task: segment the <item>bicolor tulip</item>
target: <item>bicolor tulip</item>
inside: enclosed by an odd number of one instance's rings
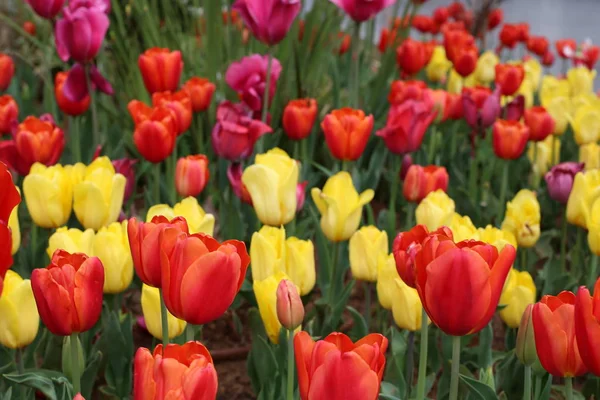
[[[501,94],[505,96],[511,96],[518,90],[525,77],[525,70],[523,65],[507,64],[499,64],[495,66],[495,84],[500,87]]]
[[[544,107],[538,106],[525,109],[524,117],[524,121],[528,128],[529,128],[530,134],[529,140],[536,141],[542,141],[554,132],[555,126],[554,120]]]
[[[225,75],[225,81],[233,90],[237,92],[243,102],[254,112],[261,111],[263,106],[263,101],[265,94],[269,60],[269,56],[257,54],[254,54],[232,63],[228,68]],[[280,62],[276,58],[272,58],[270,72],[270,81],[268,97],[268,106],[276,93],[277,82],[282,71],[282,67]],[[254,0],[243,0],[246,1],[256,1]]]
[[[537,199],[536,193],[527,189],[522,189],[517,193],[513,199],[506,204],[506,211],[504,219],[502,223],[502,230],[506,230],[512,232],[516,238],[518,245],[527,248],[534,246],[540,237],[540,228],[541,216],[540,205]]]
[[[333,156],[337,159],[345,161],[355,161],[361,156],[371,135],[374,123],[374,119],[372,115],[366,116],[362,110],[347,108],[343,108],[330,112],[324,119],[321,124],[325,137],[326,143]]]
[[[258,40],[270,46],[277,44],[284,39],[290,29],[293,22],[301,10],[302,5],[300,0],[277,0],[266,3],[261,0],[237,0],[232,7],[233,10],[238,11],[246,26]]]
[[[0,91],[6,90],[9,86],[15,71],[15,67],[14,62],[11,57],[6,54],[0,52]]]
[[[177,50],[173,51],[163,48],[154,47],[145,51],[138,59],[138,65],[147,91],[152,94],[156,92],[171,91],[175,91],[179,88],[179,83],[184,64],[182,58],[181,52]]]
[[[203,208],[199,204],[197,199],[193,197],[188,197],[171,207],[165,204],[160,204],[152,206],[148,211],[146,217],[146,221],[150,222],[155,216],[160,215],[164,216],[170,220],[172,220],[176,217],[182,217],[187,221],[187,225],[191,234],[200,233],[212,235],[214,230],[215,220],[213,215],[205,212]]]
[[[511,160],[518,159],[523,153],[530,135],[530,130],[526,125],[519,121],[497,120],[493,125],[493,150],[497,157],[507,160]]]
[[[437,190],[441,190],[445,192],[447,190],[449,177],[445,167],[440,167],[433,165],[423,167],[414,163],[408,169],[403,185],[403,193],[406,200],[418,203],[426,197],[430,193]]]
[[[508,275],[499,303],[503,307],[499,312],[501,319],[511,328],[517,328],[521,322],[523,314],[527,306],[535,302],[537,293],[535,284],[529,272],[525,271],[518,271],[512,268]]]
[[[194,112],[199,112],[206,111],[210,106],[214,92],[216,88],[215,84],[204,78],[196,77],[192,77],[185,82],[183,88],[187,93],[191,101],[192,108]]]
[[[0,135],[11,133],[13,126],[18,124],[18,119],[19,109],[17,104],[13,97],[9,95],[2,95],[0,98]]]
[[[55,85],[54,90],[56,101],[60,109],[66,114],[72,116],[77,116],[86,112],[90,105],[91,98],[88,93],[82,100],[77,101],[73,101],[65,94],[64,89],[69,73],[65,72],[59,72],[55,77]]]
[[[435,230],[443,226],[449,225],[453,217],[455,210],[455,203],[443,190],[439,189],[429,193],[418,205],[415,212],[417,224],[421,224],[426,226],[431,231]]]
[[[576,295],[574,316],[575,330],[577,346],[584,364],[594,375],[600,376],[600,347],[597,342],[600,337],[600,318],[598,318],[598,311],[600,308],[600,279],[596,281],[593,291],[593,298],[588,289],[584,287],[579,288]]]
[[[575,178],[578,173],[583,171],[584,167],[584,163],[566,162],[555,166],[544,176],[547,184],[548,192],[551,198],[563,204],[567,204],[570,194],[572,190]]]
[[[387,256],[389,252],[388,249],[388,239],[386,231],[381,231],[376,227],[371,225],[362,227],[352,235],[349,241],[349,254],[350,266],[353,278],[357,280],[361,280],[369,282],[377,282],[378,260],[380,256]]]
[[[4,278],[4,286],[0,298],[0,344],[11,349],[20,349],[32,343],[37,335],[39,327],[39,316],[34,297],[31,283],[29,279],[23,280],[16,272],[9,270]]]
[[[300,327],[304,318],[304,307],[296,286],[289,280],[283,279],[278,285],[276,293],[276,309],[278,320],[283,327],[289,330],[294,330]]]
[[[312,131],[317,115],[317,104],[316,99],[308,98],[306,99],[291,100],[286,106],[283,112],[282,122],[285,134],[292,140],[301,140],[307,138]]]
[[[152,108],[137,100],[133,100],[128,104],[128,109],[135,123],[135,130],[133,136],[133,140],[137,149],[144,158],[153,163],[160,163],[170,156],[174,149],[176,139],[178,132],[178,125],[175,113],[170,109],[163,107],[158,107]],[[160,142],[160,146],[155,145]]]
[[[583,228],[587,230],[587,218],[591,212],[592,206],[598,197],[600,197],[600,170],[592,170],[588,171],[576,173],[572,188],[568,198],[566,214],[568,222]]]
[[[385,8],[395,3],[394,0],[329,0],[334,4],[341,9],[352,19],[357,22],[364,22],[380,12]]]
[[[142,283],[141,300],[141,304],[145,325],[149,333],[154,337],[162,341],[162,324],[161,317],[160,294],[159,289]],[[167,311],[168,333],[169,339],[172,339],[182,334],[186,327],[187,323],[183,320],[177,318]]]
[[[210,175],[208,163],[208,158],[204,155],[200,154],[198,155],[191,155],[181,158],[177,161],[175,173],[175,186],[178,194],[183,197],[195,197],[202,193],[208,182]]]

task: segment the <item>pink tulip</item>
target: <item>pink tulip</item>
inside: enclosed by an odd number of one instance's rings
[[[121,159],[113,160],[112,163],[116,173],[119,173],[125,176],[126,180],[126,183],[124,195],[124,202],[126,202],[130,197],[132,195],[135,188],[135,169],[134,167],[138,160],[129,158],[123,158]]]
[[[340,8],[354,20],[358,22],[362,22],[367,20],[387,7],[395,3],[396,0],[329,0],[334,4]]]
[[[77,102],[81,101],[89,95],[89,92],[87,84],[85,68],[82,64],[77,63],[76,62],[68,73],[68,75],[63,87],[63,93],[67,99],[73,102]],[[106,94],[111,95],[114,93],[112,86],[101,74],[98,70],[95,65],[91,65],[89,70],[92,87]]]
[[[306,192],[306,188],[308,184],[308,181],[304,181],[297,184],[296,194],[297,202],[297,212],[301,211],[304,205],[305,201]]]
[[[65,0],[26,0],[35,12],[37,14],[43,18],[52,19],[59,13],[63,6]]]
[[[265,92],[268,63],[268,56],[264,56],[256,54],[243,58],[239,61],[232,63],[227,70],[225,77],[227,84],[239,94],[243,102],[253,111],[261,111]],[[283,68],[277,59],[273,58],[271,68],[271,75],[269,93],[269,100],[271,101],[275,93],[277,81]]]
[[[233,191],[236,196],[243,202],[252,205],[252,200],[248,191],[241,179],[243,172],[243,166],[239,163],[231,163],[227,169],[227,176]]]
[[[499,116],[501,111],[500,98],[500,91],[498,87],[493,93],[488,88],[477,87],[473,88],[467,88],[463,89],[462,97],[464,117],[467,123],[473,128],[486,128],[492,125]]]
[[[584,164],[575,162],[564,162],[553,167],[550,171],[545,174],[545,180],[547,184],[548,192],[551,198],[563,204],[566,204],[569,198],[574,182],[575,176],[584,169]]]
[[[301,0],[237,0],[233,7],[233,9],[239,12],[246,25],[258,40],[268,45],[274,45],[281,41],[287,34],[294,20],[300,11],[301,7]]]

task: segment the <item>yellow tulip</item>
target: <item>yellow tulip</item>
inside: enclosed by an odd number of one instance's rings
[[[96,234],[93,241],[92,255],[98,257],[102,262],[105,272],[104,288],[103,289],[105,293],[113,294],[120,293],[127,289],[131,283],[134,271],[132,258],[127,233],[127,221],[120,222],[115,222],[106,227],[102,227]]]
[[[532,165],[533,170],[536,176],[540,177],[546,173],[550,168],[558,163],[560,158],[560,150],[561,144],[560,140],[555,140],[554,136],[552,134],[542,141],[536,142],[530,142],[528,148],[527,155]],[[554,153],[552,151],[552,147],[554,144]],[[552,160],[552,155],[554,154],[554,160]],[[535,154],[536,150],[538,154]]]
[[[397,298],[398,286],[395,282],[396,279],[401,279],[396,269],[396,263],[393,254],[385,255],[380,254],[378,260],[378,277],[376,287],[379,302],[382,307],[388,310],[392,310],[394,302]]]
[[[589,143],[579,147],[579,162],[584,163],[585,165],[585,170],[587,171],[600,168],[600,146],[596,143]]]
[[[524,79],[521,84],[515,95],[523,95],[524,99],[525,108],[531,108],[534,104],[534,87],[532,82],[528,79]]]
[[[422,304],[420,298],[416,289],[409,286],[399,278],[395,278],[393,282],[395,286],[395,298],[393,299],[392,310],[393,319],[399,328],[415,332],[421,328],[422,314]]]
[[[565,96],[552,96],[554,97],[541,98],[542,104],[546,109],[547,112],[551,115],[555,122],[554,135],[562,135],[566,130],[569,124],[569,121],[571,117],[571,112],[572,104],[570,98]]]
[[[187,197],[177,204],[172,208],[165,204],[160,204],[152,206],[147,212],[146,221],[150,222],[153,217],[157,215],[162,215],[170,220],[178,216],[185,218],[186,220],[191,234],[200,233],[207,234],[213,236],[215,220],[214,215],[206,213],[200,205],[195,197]]]
[[[466,216],[462,216],[458,213],[454,213],[451,220],[450,224],[448,226],[452,231],[455,242],[471,239],[478,240],[478,234],[477,229],[471,221],[470,217]]]
[[[570,122],[574,132],[575,141],[580,145],[597,142],[600,138],[600,108],[596,105],[583,105],[578,108]]]
[[[525,79],[531,83],[531,87],[533,91],[537,91],[539,89],[543,73],[543,68],[539,61],[536,58],[532,57],[527,60],[523,64],[525,71]]]
[[[515,328],[519,327],[524,311],[529,304],[535,303],[536,297],[536,286],[530,274],[526,271],[521,272],[511,268],[508,276],[499,301],[499,305],[506,306],[498,312],[503,321],[511,328]]]
[[[57,249],[62,249],[67,251],[70,253],[83,253],[91,256],[93,255],[92,251],[95,233],[91,228],[84,231],[74,228],[69,229],[65,227],[58,228],[50,237],[47,252],[50,259]]]
[[[571,98],[571,106],[572,114],[575,115],[580,107],[587,106],[594,106],[598,109],[600,103],[598,97],[593,93],[584,93]]]
[[[455,203],[443,190],[439,189],[429,193],[416,208],[416,218],[417,224],[423,224],[431,231],[435,230],[442,226],[447,226],[451,223],[455,210]]]
[[[290,157],[285,151],[276,148],[256,156],[255,163],[244,170],[242,177],[242,181],[251,196],[253,205],[259,220],[265,225],[278,226],[286,224],[293,220],[297,209],[297,198],[296,193],[299,175],[298,162]]]
[[[73,189],[71,181],[71,177],[68,169],[59,164],[49,167],[39,163],[35,163],[31,168],[30,172],[25,178],[23,182],[23,188],[25,200],[29,213],[35,224],[44,228],[56,228],[65,225],[71,215],[73,199]]]
[[[446,78],[448,71],[453,64],[447,59],[444,47],[439,45],[434,47],[431,59],[426,67],[425,71],[428,79],[433,82],[441,82]]]
[[[250,253],[252,277],[254,281],[258,281],[266,279],[277,272],[282,272],[285,270],[286,254],[286,235],[284,227],[278,228],[268,226],[264,226],[257,232],[253,233],[250,246]]]
[[[534,191],[523,189],[516,194],[516,195],[506,206],[506,212],[504,220],[502,224],[502,230],[511,231],[516,238],[518,245],[527,248],[534,246],[540,235],[540,225],[541,217],[540,206]]]
[[[552,75],[545,75],[542,79],[540,88],[539,93],[542,103],[545,107],[544,100],[555,97],[571,97],[571,88],[568,80],[564,79],[559,79]]]
[[[576,174],[571,192],[568,199],[566,212],[568,222],[581,227],[587,229],[587,221],[590,215],[591,209],[594,203],[600,196],[600,170],[589,170],[584,172],[580,172]]]
[[[285,264],[286,272],[292,282],[298,287],[300,295],[305,295],[311,292],[315,285],[316,281],[316,276],[314,246],[311,240],[301,240],[295,237],[291,237],[286,240],[286,262]]]
[[[381,231],[374,226],[364,226],[352,235],[349,242],[349,257],[352,274],[355,279],[373,282],[377,282],[378,259],[380,255],[386,255],[389,253],[388,246],[388,237],[386,231]]]
[[[279,336],[282,326],[278,319],[276,307],[277,301],[277,288],[281,280],[289,278],[284,273],[280,272],[260,281],[254,281],[253,286],[254,293],[258,304],[259,312],[269,339],[275,344],[279,344]],[[299,331],[302,327],[298,327],[295,331]]]
[[[495,66],[499,63],[499,59],[495,52],[488,50],[479,56],[477,63],[476,68],[473,74],[475,78],[480,84],[484,85],[488,85],[495,80]]]
[[[142,287],[141,302],[142,310],[146,327],[150,334],[159,340],[162,340],[162,328],[161,311],[159,289],[143,284]],[[177,318],[167,311],[168,333],[169,339],[172,339],[182,334],[186,327],[186,321]]]
[[[490,244],[496,247],[499,252],[508,244],[512,245],[516,249],[518,245],[517,240],[515,236],[511,231],[499,229],[491,225],[488,225],[484,228],[479,228],[478,231],[479,240],[486,243]]]
[[[453,69],[451,69],[449,75],[447,83],[447,90],[449,93],[460,94],[463,88],[468,87],[474,87],[476,84],[475,74],[472,74],[465,78],[461,76]]]
[[[30,280],[24,280],[14,271],[8,270],[4,279],[4,286],[0,300],[0,344],[6,347],[13,349],[22,348],[32,343],[36,337],[39,327],[39,316],[31,285]]]
[[[115,169],[108,157],[98,157],[85,169],[85,173],[82,181],[75,184],[73,191],[73,208],[79,221],[86,229],[90,228],[96,231],[102,227],[108,225],[113,222],[117,221],[123,202],[126,179],[122,174],[115,173]]]
[[[353,184],[351,175],[343,170],[328,179],[323,189],[313,188],[311,194],[314,201],[321,214],[321,227],[326,237],[330,240],[336,242],[347,240],[358,228],[361,218],[363,206],[371,201],[374,196],[374,191],[371,189],[367,189],[359,195]]]
[[[18,212],[19,205],[17,205],[12,211],[9,218],[8,225],[10,229],[12,242],[11,254],[15,254],[19,249],[21,241],[21,236]]]
[[[588,93],[593,92],[594,85],[594,81],[596,74],[596,70],[590,70],[584,66],[578,66],[570,69],[567,73],[567,79],[571,87],[571,95],[575,96],[579,95],[583,93]]]

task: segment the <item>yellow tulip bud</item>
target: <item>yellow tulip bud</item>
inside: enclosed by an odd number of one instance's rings
[[[476,86],[475,74],[472,74],[465,78],[461,76],[453,69],[451,69],[449,75],[447,83],[447,91],[450,93],[458,94],[462,93],[462,89],[466,87],[472,87]]]
[[[568,222],[581,227],[587,229],[587,221],[589,217],[593,203],[600,197],[600,170],[589,170],[591,171],[580,172],[576,174],[572,189],[568,199],[566,212]]]
[[[259,281],[264,280],[278,272],[284,272],[286,260],[286,235],[284,227],[278,228],[267,226],[263,226],[260,230],[252,235],[250,250],[251,268],[253,281]]]
[[[540,206],[535,193],[531,190],[523,189],[517,193],[513,200],[507,203],[506,208],[506,212],[504,220],[502,224],[502,230],[506,230],[512,232],[516,238],[519,246],[528,248],[534,246],[540,235],[540,225],[541,217]]]
[[[308,240],[301,240],[295,237],[289,237],[286,242],[286,260],[285,264],[286,272],[292,282],[298,287],[300,295],[305,295],[311,292],[315,285],[316,281],[316,274],[314,248],[312,241]]]
[[[121,293],[129,287],[133,278],[134,268],[127,233],[127,221],[120,222],[115,222],[106,227],[102,227],[96,234],[93,241],[92,255],[98,257],[101,261],[105,271],[104,292],[111,294]]]
[[[389,253],[388,244],[388,237],[386,231],[381,231],[374,226],[364,226],[352,235],[349,242],[349,257],[351,270],[354,279],[372,282],[377,282],[378,259],[380,255],[386,255]]]
[[[415,332],[421,328],[422,314],[422,304],[420,298],[416,289],[407,285],[400,278],[396,278],[393,282],[395,286],[395,298],[393,299],[392,310],[393,317],[396,324],[399,328]]]
[[[551,115],[555,122],[554,135],[562,135],[566,130],[569,124],[569,121],[571,117],[571,112],[572,104],[569,97],[561,96],[552,96],[554,97],[541,98],[542,104],[546,109],[547,112]]]
[[[584,163],[585,165],[585,170],[587,171],[600,168],[600,146],[596,143],[589,143],[579,147],[579,162]]]
[[[143,284],[142,287],[141,302],[142,310],[147,330],[148,330],[151,335],[159,340],[162,340],[162,330],[160,298],[159,289]],[[186,321],[177,318],[167,311],[168,333],[169,339],[172,339],[182,334],[186,327]]]
[[[258,304],[259,312],[269,338],[273,343],[278,344],[279,342],[279,334],[282,327],[277,315],[277,289],[281,280],[285,279],[289,279],[284,273],[279,272],[263,280],[258,281],[254,281],[253,286],[254,293]],[[299,331],[302,327],[298,327],[295,331]]]
[[[13,349],[22,348],[32,343],[37,335],[39,324],[39,316],[31,285],[30,280],[24,280],[14,271],[8,270],[4,279],[4,285],[2,293],[0,297],[0,343],[4,346]]]
[[[44,228],[56,228],[65,225],[71,215],[73,199],[73,190],[71,178],[66,168],[59,164],[49,167],[39,163],[35,163],[31,168],[29,173],[25,178],[23,182],[23,189],[25,199],[29,213],[35,224]]]
[[[189,229],[190,234],[201,233],[207,234],[213,236],[215,220],[214,215],[206,213],[200,205],[195,197],[187,197],[177,204],[172,208],[165,204],[160,204],[152,206],[147,212],[146,221],[150,222],[153,217],[157,215],[162,215],[170,220],[178,216],[186,219]]]
[[[558,163],[560,158],[560,150],[561,144],[560,140],[555,140],[554,136],[551,135],[542,141],[529,143],[527,154],[528,158],[532,164],[533,171],[536,176],[540,177],[546,173],[550,168]],[[552,151],[552,147],[554,144],[554,153]],[[552,155],[554,154],[554,160],[552,160]],[[538,150],[535,150],[536,146]]]
[[[90,228],[96,231],[102,227],[108,225],[113,222],[117,221],[123,202],[126,179],[122,174],[115,173],[115,169],[108,157],[99,157],[90,164],[85,170],[83,180],[75,185],[73,191],[73,207],[76,215],[79,221],[86,229]]]
[[[433,82],[441,82],[446,78],[448,71],[452,65],[452,62],[449,61],[446,56],[445,50],[443,46],[437,45],[439,46],[435,46],[430,60],[426,67],[425,71],[428,79]]]
[[[530,274],[526,271],[520,272],[512,268],[507,278],[499,303],[505,307],[500,310],[499,314],[503,321],[511,328],[517,328],[520,324],[524,312],[528,305],[534,303],[536,299],[536,286]]]
[[[575,113],[571,123],[574,133],[575,140],[579,146],[580,145],[597,142],[600,138],[600,107],[593,105],[584,105],[579,107]]]
[[[499,252],[508,244],[512,245],[516,249],[518,245],[515,235],[511,231],[499,229],[491,225],[488,225],[484,228],[479,228],[478,231],[479,240],[486,243],[490,244],[496,247]]]
[[[583,93],[589,93],[593,91],[594,85],[594,81],[596,74],[596,70],[590,70],[584,66],[578,66],[570,69],[567,73],[567,79],[571,87],[571,95],[576,96]]]
[[[416,208],[416,218],[417,224],[424,224],[431,232],[442,226],[447,226],[451,223],[455,210],[455,203],[443,190],[439,189],[427,195]]]
[[[547,99],[555,97],[565,97],[569,98],[571,94],[571,88],[568,80],[564,79],[559,79],[552,75],[545,75],[542,79],[539,93],[542,104],[545,108],[544,99]]]
[[[11,254],[15,254],[19,249],[21,241],[21,236],[19,220],[18,215],[18,211],[19,205],[17,205],[12,211],[9,218],[8,225],[10,229],[12,242]]]
[[[69,229],[66,227],[62,227],[58,229],[50,236],[47,251],[49,258],[52,258],[52,256],[57,249],[62,249],[67,251],[70,253],[83,253],[89,256],[93,255],[92,249],[95,235],[93,229],[88,229],[84,231],[74,228]]]
[[[481,54],[479,58],[478,57],[476,68],[473,74],[475,78],[480,84],[487,85],[495,80],[495,66],[499,63],[499,59],[495,52],[489,50]]]
[[[244,170],[242,177],[242,181],[251,196],[253,205],[259,220],[265,225],[278,226],[286,224],[293,220],[297,209],[297,199],[296,195],[299,173],[298,162],[290,157],[285,151],[276,148],[256,156],[255,163]]]
[[[395,282],[396,279],[401,279],[397,272],[395,260],[393,254],[385,255],[380,254],[378,260],[378,277],[376,287],[379,302],[382,307],[388,310],[392,310],[394,302],[397,297],[398,286]]]
[[[458,213],[454,213],[452,217],[451,221],[448,227],[452,230],[453,236],[455,242],[471,239],[478,240],[478,234],[477,229],[471,221],[470,217],[466,216],[462,216]]]
[[[361,218],[363,206],[371,201],[374,196],[374,191],[371,189],[367,189],[359,195],[353,184],[351,175],[343,170],[328,179],[323,189],[313,188],[311,194],[314,201],[321,214],[321,227],[326,237],[330,240],[336,242],[347,240],[358,228]]]

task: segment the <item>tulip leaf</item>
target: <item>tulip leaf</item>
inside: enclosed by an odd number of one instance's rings
[[[365,319],[361,313],[351,306],[347,306],[346,308],[351,315],[354,322],[354,325],[351,332],[351,337],[356,338],[361,338],[367,335],[369,330],[366,323]]]
[[[460,373],[460,379],[461,383],[467,387],[469,392],[471,396],[474,400],[497,400],[498,397],[493,389],[485,383],[481,382]]]
[[[4,393],[0,396],[0,400],[11,400],[12,398],[12,387],[9,387],[5,393]]]
[[[478,361],[478,365],[483,368],[487,368],[491,365],[492,357],[492,349],[493,333],[492,324],[491,322],[479,332],[479,342]]]
[[[26,372],[22,374],[8,374],[4,375],[4,378],[12,382],[32,388],[41,392],[50,400],[73,399],[73,390],[71,384],[63,374],[55,371],[38,369],[34,371]]]
[[[391,395],[381,394],[380,393],[379,398],[381,400],[402,400],[399,398]]]
[[[102,360],[102,352],[96,351],[88,360],[87,365],[81,377],[81,386],[82,384],[81,392],[84,398],[92,398],[92,394],[98,371],[100,364]]]

